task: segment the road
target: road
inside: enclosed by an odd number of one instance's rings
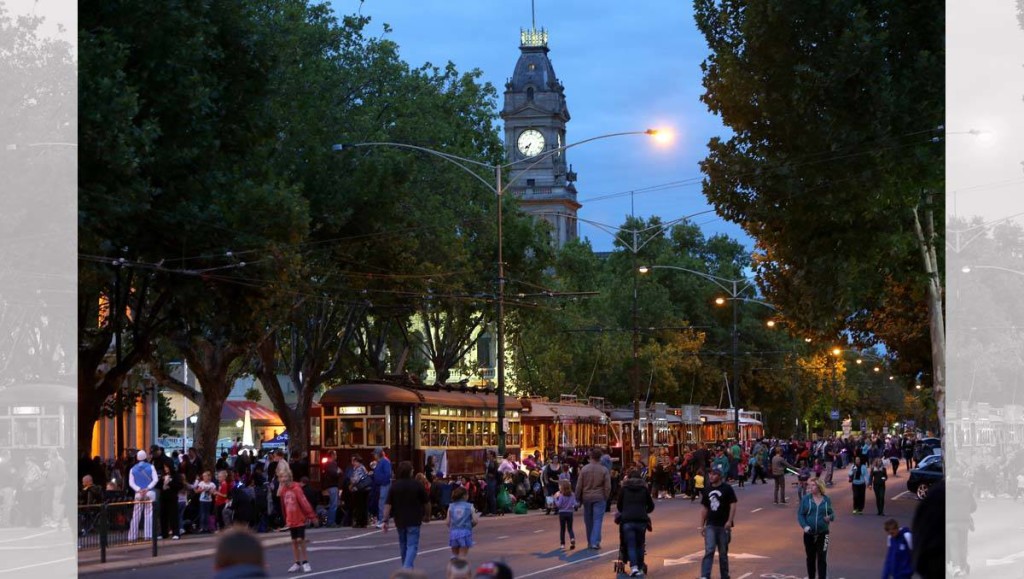
[[[488,560],[506,560],[519,578],[557,575],[561,578],[588,578],[613,575],[613,563],[618,552],[617,529],[610,514],[605,517],[601,551],[587,551],[581,513],[574,520],[580,548],[565,553],[558,548],[558,518],[534,511],[527,515],[484,518],[475,530],[476,545],[468,556],[475,565]],[[801,533],[795,519],[796,490],[789,486],[787,505],[772,505],[772,485],[757,485],[737,489],[739,504],[730,552],[731,575],[735,579],[800,579],[806,575]],[[370,579],[387,578],[398,566],[397,535],[373,530],[347,529],[310,531],[309,558],[314,571],[303,576],[350,576]],[[885,554],[884,517],[875,516],[873,495],[869,490],[866,514],[853,516],[850,486],[844,480],[829,491],[839,515],[832,528],[828,575],[833,578],[857,579],[879,575]],[[703,543],[698,528],[700,520],[700,503],[678,498],[657,501],[652,517],[654,532],[648,534],[648,564],[651,577],[699,577]],[[441,521],[425,524],[416,566],[435,577],[442,577],[451,553],[447,546],[447,529]],[[203,555],[145,569],[147,578],[205,576],[211,572],[211,558]],[[899,495],[887,504],[887,515],[909,526],[918,500],[904,491],[905,474],[889,481],[890,494]],[[267,548],[267,563],[272,577],[290,576],[285,572],[292,560],[288,544]],[[114,572],[79,568],[81,576],[101,573],[106,578],[135,577],[139,568]],[[713,576],[718,578],[717,557]],[[213,546],[207,538],[202,548]]]
[[[1014,501],[1007,494],[997,498],[977,499],[977,509],[974,514],[975,531],[968,534],[968,562],[971,568],[971,575],[996,579],[1009,578],[1018,579],[1022,576],[1021,565],[1024,561],[1024,544],[1019,540],[1024,529],[1024,501]]]

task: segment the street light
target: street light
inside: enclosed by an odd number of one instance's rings
[[[193,427],[193,437],[194,439],[195,434],[196,424],[198,420],[198,415],[194,414],[187,419],[190,421]],[[187,445],[187,438],[188,431],[187,433],[187,426],[185,429],[185,438],[183,442],[183,446]],[[193,439],[193,446],[194,448],[195,442]]]
[[[505,416],[504,337],[504,280],[502,216],[502,196],[523,174],[546,159],[574,147],[597,140],[629,135],[645,135],[659,138],[659,142],[663,142],[670,133],[656,129],[649,129],[641,131],[629,131],[610,133],[592,137],[560,147],[550,149],[537,155],[502,164],[492,164],[417,145],[393,142],[377,142],[341,143],[332,145],[332,151],[341,152],[349,148],[368,147],[384,147],[414,150],[440,158],[469,174],[479,181],[497,197],[497,278],[496,330],[497,352],[496,368],[497,380],[497,398],[498,454],[504,456],[506,448]],[[529,162],[517,177],[503,184],[503,171],[509,167]],[[494,175],[494,184],[477,172],[481,169],[485,169]]]
[[[665,265],[647,265],[637,268],[640,273],[645,274],[654,269],[666,269],[682,271],[701,277],[713,283],[727,293],[728,297],[719,297],[714,300],[716,304],[723,305],[728,301],[732,301],[732,357],[733,361],[732,376],[732,399],[734,410],[734,425],[737,444],[740,440],[740,422],[739,415],[740,403],[739,392],[740,388],[738,342],[738,312],[737,303],[741,301],[758,304],[777,312],[777,307],[765,302],[751,298],[743,298],[740,294],[753,284],[748,279],[727,279],[702,272],[677,266]]]

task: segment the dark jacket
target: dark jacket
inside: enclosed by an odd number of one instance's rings
[[[641,479],[628,479],[623,484],[617,499],[616,508],[621,514],[620,523],[636,522],[645,523],[651,522],[648,514],[654,510],[655,505],[650,493]]]

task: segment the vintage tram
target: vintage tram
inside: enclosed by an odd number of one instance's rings
[[[521,397],[522,411],[521,417],[523,433],[522,442],[522,450],[524,457],[538,451],[542,457],[548,458],[556,454],[583,454],[595,445],[604,446],[608,445],[608,415],[598,407],[600,401],[593,399],[586,403],[578,401],[575,395],[561,395],[557,402],[541,397]]]
[[[394,463],[405,460],[411,461],[416,471],[423,471],[429,455],[442,457],[447,466],[447,474],[478,474],[484,471],[486,449],[496,449],[498,445],[497,397],[493,390],[472,388],[461,384],[425,385],[412,381],[364,381],[335,387],[324,393],[310,414],[310,460],[316,465],[329,450],[337,451],[339,464],[347,464],[353,454],[359,453],[368,465],[374,448],[381,446]],[[514,397],[505,396],[506,451],[520,455],[522,404]]]

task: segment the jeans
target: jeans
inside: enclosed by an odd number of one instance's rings
[[[399,543],[400,556],[403,568],[412,569],[417,555],[420,538],[421,527],[418,525],[401,528],[397,528]]]
[[[864,508],[866,489],[866,484],[852,484],[853,506],[853,510],[856,512],[862,512]]]
[[[825,472],[824,481],[827,486],[831,486],[833,483],[833,476],[835,463],[832,461],[826,461],[825,464]]]
[[[646,528],[646,523],[638,522],[630,522],[621,524],[621,531],[625,540],[628,559],[633,569],[644,569],[644,547]]]
[[[213,501],[199,501],[200,511],[200,518],[199,525],[201,531],[207,531],[211,532],[216,530],[215,526],[211,528],[210,524],[213,508]]]
[[[884,484],[878,485],[873,485],[873,491],[875,496],[877,512],[877,515],[884,515],[884,508],[886,488]]]
[[[829,542],[829,533],[815,534],[804,533],[803,538],[805,548],[808,579],[816,579],[816,570],[817,576],[821,579],[827,579],[827,550]]]
[[[571,511],[567,512],[558,512],[560,531],[560,544],[565,546],[565,539],[566,531],[567,529],[571,540],[575,542],[575,536],[573,528],[573,523],[574,513]]]
[[[600,546],[603,517],[605,513],[607,500],[599,500],[597,501],[586,501],[583,503],[585,527],[589,546],[595,547]]]
[[[391,485],[389,484],[379,487],[378,507],[377,514],[379,524],[384,522],[383,518],[387,498]]]
[[[327,489],[329,498],[329,502],[327,512],[327,525],[334,527],[337,523],[337,513],[339,502],[339,490],[337,486],[332,486]]]
[[[496,500],[498,485],[497,480],[493,478],[486,478],[486,494],[487,512],[484,514],[497,514],[497,504]]]
[[[711,578],[711,574],[715,550],[718,549],[721,578],[726,579],[729,577],[728,552],[728,545],[731,539],[731,531],[723,526],[706,525],[704,536],[705,544],[705,553],[702,560],[701,569],[701,577]]]

